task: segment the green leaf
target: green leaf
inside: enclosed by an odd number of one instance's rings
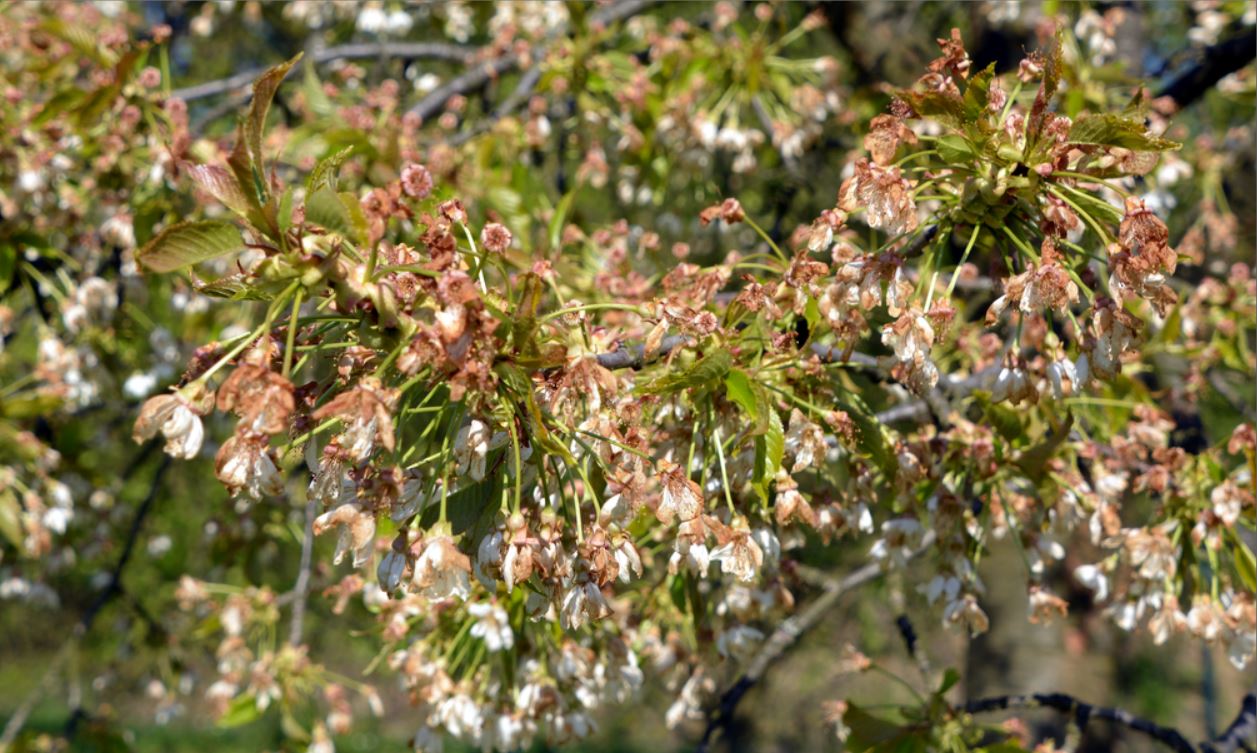
[[[1109,113],[1087,115],[1074,122],[1070,130],[1068,139],[1070,143],[1090,145],[1110,146],[1145,152],[1160,152],[1180,149],[1181,144],[1154,136],[1148,132],[1142,120]]]
[[[995,64],[991,62],[989,66],[971,77],[963,95],[963,101],[966,118],[970,121],[976,121],[984,115],[989,101],[989,94],[990,86],[995,74]]]
[[[755,439],[755,452],[754,475],[755,487],[763,498],[767,498],[769,489],[784,458],[784,430],[780,417],[775,409],[770,406],[768,413],[768,429]]]
[[[232,224],[220,221],[198,221],[175,224],[163,230],[137,253],[137,259],[150,269],[160,273],[168,272],[240,250],[244,246],[240,231]]]
[[[338,234],[347,239],[362,243],[367,241],[367,222],[356,197],[346,192],[336,193],[329,188],[325,187],[308,196],[306,200],[306,220]]]
[[[953,128],[962,128],[966,117],[965,103],[962,98],[953,93],[934,91],[922,91],[900,90],[897,95],[910,105],[920,116],[933,119]]]
[[[318,163],[307,178],[306,185],[308,195],[318,192],[320,189],[327,188],[334,192],[337,187],[337,179],[339,169],[354,151],[355,146],[348,146],[323,158]]]
[[[261,714],[257,707],[256,699],[253,693],[247,692],[233,699],[227,710],[217,723],[220,728],[230,728],[240,726],[258,719]]]
[[[575,190],[568,192],[558,203],[548,226],[548,232],[549,248],[558,250],[561,240],[563,227],[575,197]]]
[[[665,374],[647,384],[640,386],[637,390],[638,394],[669,394],[687,388],[709,387],[720,383],[731,368],[732,358],[727,350],[717,350],[702,358],[684,371]]]
[[[752,420],[758,422],[759,418],[759,404],[750,378],[742,369],[732,369],[725,377],[726,396],[732,402],[743,408]]]
[[[976,153],[965,137],[958,134],[947,134],[938,138],[935,143],[935,147],[938,151],[940,158],[949,163],[961,163],[969,161],[976,157]]]
[[[898,750],[898,745],[910,732],[898,723],[870,714],[855,704],[849,703],[843,715],[842,723],[850,729],[850,735],[846,742],[848,749],[853,752],[877,750]]]
[[[0,246],[0,294],[4,293],[9,287],[13,279],[17,261],[17,250],[15,246],[6,243]]]
[[[889,444],[886,439],[882,425],[876,419],[869,407],[858,394],[851,392],[845,394],[843,399],[837,401],[839,408],[847,413],[857,428],[859,433],[856,439],[857,446],[873,460],[874,464],[888,476],[893,476],[896,471],[896,462]]]
[[[21,512],[19,502],[11,489],[5,489],[0,494],[0,536],[9,541],[11,545],[20,551],[23,547],[24,537],[21,522]]]
[[[1250,592],[1257,591],[1257,557],[1233,528],[1227,528],[1227,533],[1232,545],[1232,553],[1237,574],[1245,588]]]
[[[249,277],[241,274],[223,276],[217,280],[197,286],[197,291],[210,297],[233,300],[272,300],[270,296],[260,289],[249,284]]]

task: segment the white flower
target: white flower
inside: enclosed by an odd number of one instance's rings
[[[758,629],[744,625],[738,625],[730,629],[723,631],[717,639],[717,646],[719,653],[723,656],[740,660],[747,659],[756,645],[764,639],[764,634]]]
[[[202,445],[204,434],[202,422],[186,398],[176,393],[156,396],[146,401],[135,424],[133,437],[137,443],[151,439],[159,430],[166,439],[165,452],[175,458],[190,459],[197,455]]]
[[[429,540],[415,564],[412,584],[426,597],[433,600],[442,600],[456,597],[465,600],[470,592],[470,561],[457,547],[449,536],[435,536]]]
[[[496,652],[509,649],[513,646],[513,635],[506,612],[495,604],[485,603],[473,603],[468,605],[468,612],[478,620],[469,631],[471,635],[482,639],[490,652]]]
[[[581,583],[573,585],[568,591],[564,598],[560,617],[562,626],[566,629],[574,630],[579,628],[587,622],[600,619],[608,614],[610,610],[600,590],[596,584],[586,579]]]
[[[1081,585],[1094,592],[1096,602],[1102,602],[1106,600],[1109,590],[1107,578],[1097,565],[1091,564],[1077,566],[1073,572],[1074,577]]]

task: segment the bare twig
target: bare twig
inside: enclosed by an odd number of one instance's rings
[[[121,582],[125,569],[131,558],[145,519],[151,511],[161,485],[162,478],[170,465],[171,460],[168,456],[163,458],[154,475],[148,492],[135,513],[124,542],[122,552],[112,570],[105,586],[84,612],[67,640],[49,666],[38,684],[9,719],[0,735],[0,753],[6,753],[21,731],[29,715],[36,705],[52,687],[56,677],[73,654],[78,644],[91,628],[99,614],[108,603],[124,592]],[[122,475],[124,479],[130,476],[151,453],[155,443],[141,450],[128,466]]]
[[[1173,100],[1179,109],[1183,109],[1200,98],[1221,79],[1251,63],[1257,56],[1257,38],[1249,28],[1232,37],[1204,50],[1198,60],[1181,70],[1157,93],[1157,97],[1167,97]]]
[[[345,59],[382,58],[416,59],[437,59],[468,64],[477,54],[477,49],[447,43],[417,42],[381,42],[339,45],[312,51],[308,58],[317,64]],[[254,81],[265,72],[267,68],[254,68],[223,78],[173,90],[170,97],[192,101],[241,90],[247,91]]]
[[[305,520],[301,554],[298,576],[293,591],[293,608],[290,627],[289,644],[294,646],[301,645],[303,638],[303,623],[310,580],[313,544],[314,538],[313,523],[317,510],[316,501],[312,496],[307,502],[305,509]]]
[[[975,714],[1008,709],[1031,708],[1049,708],[1072,715],[1079,728],[1084,730],[1091,719],[1101,719],[1113,722],[1142,733],[1179,753],[1196,753],[1195,747],[1176,729],[1165,727],[1137,717],[1120,709],[1094,706],[1064,693],[1037,693],[1025,695],[1009,695],[970,701],[960,708],[966,713]]]
[[[450,98],[476,90],[503,75],[520,67],[520,59],[511,50],[495,59],[491,60],[456,77],[430,93],[409,110],[426,121],[441,111]],[[597,10],[590,15],[589,22],[590,26],[604,26],[633,16],[654,4],[658,0],[621,0]],[[533,49],[529,56],[534,66],[545,57],[549,42],[544,42]]]
[[[1236,718],[1223,734],[1211,742],[1200,744],[1201,753],[1234,753],[1239,750],[1252,751],[1257,747],[1257,694],[1249,693],[1244,698]]]
[[[717,732],[731,722],[737,706],[745,694],[760,681],[773,664],[806,633],[820,623],[823,618],[837,603],[843,595],[880,577],[885,572],[881,563],[870,563],[840,579],[831,579],[826,582],[823,593],[800,612],[785,619],[766,640],[737,681],[723,693],[716,707],[708,716],[706,728],[697,748],[698,753],[706,753]],[[928,551],[935,541],[936,535],[931,529],[922,539],[921,545],[909,554],[908,559],[913,559]]]

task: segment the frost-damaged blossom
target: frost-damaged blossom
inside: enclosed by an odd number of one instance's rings
[[[689,477],[682,468],[666,460],[660,460],[657,466],[662,495],[656,510],[657,518],[666,525],[670,525],[675,518],[684,523],[695,519],[703,509],[703,496],[701,487]]]
[[[480,420],[473,418],[457,432],[452,450],[456,463],[456,471],[459,476],[466,476],[474,481],[481,481],[485,478],[488,453],[505,445],[509,440],[509,435],[505,432],[493,432],[487,424]]]
[[[1177,263],[1177,254],[1169,245],[1168,228],[1139,198],[1130,197],[1126,199],[1125,212],[1119,228],[1118,243],[1110,246],[1111,287],[1119,299],[1131,295],[1149,300],[1163,316],[1178,299],[1165,282],[1174,273]]]
[[[862,207],[866,209],[865,219],[871,227],[881,229],[894,236],[905,234],[918,228],[917,208],[912,196],[912,183],[902,176],[900,168],[893,166],[887,168],[862,158],[854,164],[855,173],[841,185],[838,197],[838,208],[849,214]]]
[[[508,250],[512,241],[512,235],[506,227],[498,223],[493,222],[485,225],[480,236],[482,246],[489,252],[501,254]]]
[[[135,423],[133,437],[137,444],[151,439],[160,431],[166,439],[165,452],[175,458],[190,459],[198,454],[204,440],[204,428],[198,411],[189,400],[179,393],[156,396],[145,402]]]
[[[1020,311],[1027,314],[1039,313],[1045,310],[1064,312],[1079,299],[1079,288],[1061,264],[1054,244],[1050,238],[1044,238],[1040,261],[1027,271],[1009,278],[1004,284],[1004,294],[993,302],[987,312],[987,323],[994,323],[1010,303],[1015,302]]]
[[[236,434],[223,443],[216,457],[216,476],[235,495],[244,495],[257,501],[263,497],[279,495],[283,490],[283,479],[271,455],[267,440],[264,436],[249,434]]]
[[[339,565],[347,552],[353,551],[353,568],[360,568],[370,560],[376,529],[375,516],[371,510],[363,509],[356,501],[342,504],[318,516],[313,523],[313,532],[318,535],[335,526],[341,528],[333,561]]]
[[[400,178],[402,190],[408,197],[419,200],[427,198],[434,186],[433,178],[427,167],[417,164],[408,164],[402,170]]]
[[[313,417],[320,422],[333,417],[341,419],[344,429],[336,441],[358,462],[366,461],[378,445],[391,453],[394,448],[394,435],[392,411],[395,406],[397,395],[395,390],[384,388],[376,378],[370,377],[364,379],[355,387],[338,395],[313,413]]]
[[[935,331],[927,317],[918,310],[911,310],[904,313],[893,322],[886,324],[882,330],[882,342],[893,350],[895,357],[904,368],[904,380],[915,392],[922,393],[929,391],[937,384],[939,378],[937,367],[930,358],[930,350],[934,344]]]
[[[433,601],[454,598],[465,600],[470,593],[470,559],[459,550],[453,539],[446,535],[435,535],[420,543],[420,552],[415,562],[412,586],[420,593]]]

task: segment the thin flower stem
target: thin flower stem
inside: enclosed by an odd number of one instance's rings
[[[288,296],[294,294],[301,283],[295,281],[279,295],[269,308],[265,320],[236,346],[199,377],[194,383],[203,384],[207,382],[211,376],[230,362],[256,340],[270,330],[275,317],[280,309],[287,303]]]
[[[744,215],[744,220],[769,246],[780,259],[788,263],[788,258],[773,239],[748,215]]]
[[[542,317],[539,321],[543,323],[568,314],[596,310],[612,310],[629,311],[637,314],[641,316],[648,316],[647,312],[643,311],[639,306],[627,304],[609,303],[594,303],[560,309],[549,313]]]
[[[965,264],[975,244],[982,226],[980,224],[975,226],[968,243],[956,268],[953,273],[946,292],[946,295],[949,300],[953,294],[961,270]]]
[[[722,483],[725,499],[731,514],[735,514],[736,512],[732,498],[728,477],[725,458],[719,428],[713,420],[712,424],[714,443],[717,453],[721,475]]]
[[[304,290],[299,288],[294,296],[287,338],[282,372],[282,376],[287,380],[290,376],[295,347],[296,333],[298,328],[300,308],[303,300]]]

